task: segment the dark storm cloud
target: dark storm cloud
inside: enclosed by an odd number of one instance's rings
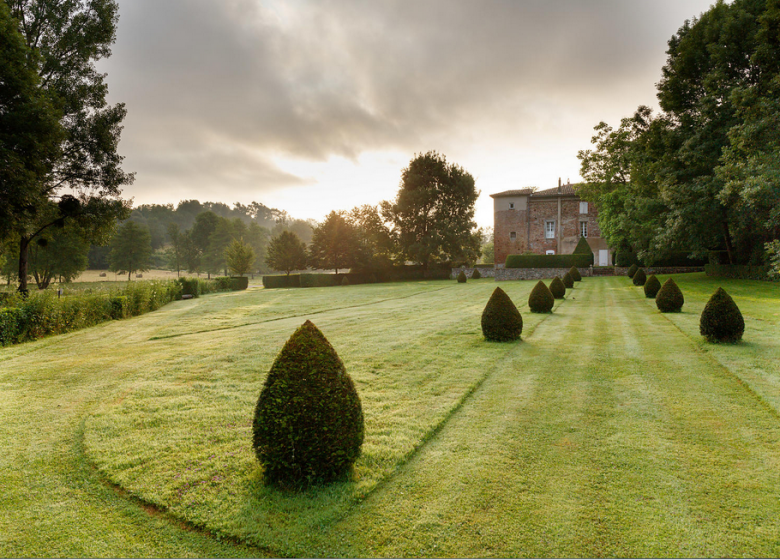
[[[695,16],[708,5],[700,0],[526,1],[403,1],[263,2],[248,0],[120,0],[119,34],[113,57],[103,64],[114,100],[127,102],[129,112],[122,149],[128,156],[128,169],[139,171],[139,182],[171,183],[186,180],[193,186],[219,184],[239,188],[271,189],[296,184],[304,180],[276,168],[271,160],[277,155],[323,160],[334,154],[353,158],[367,150],[390,149],[417,151],[431,147],[447,149],[474,136],[476,126],[482,129],[481,137],[495,135],[539,126],[538,104],[599,103],[611,89],[638,79],[653,80],[648,64],[659,73],[666,41],[686,17]],[[653,103],[652,98],[633,103]]]

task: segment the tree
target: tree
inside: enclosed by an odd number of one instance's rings
[[[110,270],[122,274],[128,272],[128,281],[130,281],[133,273],[149,270],[149,260],[152,254],[151,241],[151,235],[147,228],[132,221],[126,221],[119,229],[117,233],[111,241]]]
[[[71,219],[76,220],[95,241],[103,242],[118,219],[128,217],[128,206],[119,198],[121,186],[132,182],[133,176],[121,170],[122,157],[117,153],[122,121],[127,111],[122,103],[110,107],[106,102],[107,87],[103,75],[95,67],[95,62],[110,55],[110,47],[115,38],[118,9],[115,0],[6,0],[27,49],[28,62],[34,63],[39,80],[37,86],[56,110],[62,135],[52,139],[58,143],[54,154],[47,149],[42,151],[51,159],[44,159],[42,173],[34,173],[14,197],[15,210],[11,221],[5,224],[19,240],[19,291],[27,291],[28,251],[31,242],[49,228]],[[77,192],[78,196],[62,195],[63,191]]]
[[[176,271],[178,277],[183,263],[185,262],[185,237],[177,223],[173,222],[168,222],[166,230],[171,243],[171,264]]]
[[[234,225],[230,220],[221,217],[217,217],[216,225],[208,239],[208,243],[202,257],[202,261],[206,271],[210,274],[222,271],[226,273],[227,265],[225,259],[225,252],[235,237],[234,232]]]
[[[356,229],[347,219],[343,211],[332,211],[314,230],[311,244],[309,248],[309,262],[313,268],[332,269],[338,274],[339,269],[350,268],[358,261],[360,250],[358,235]]]
[[[421,263],[426,271],[430,263],[458,260],[475,261],[479,254],[480,238],[472,232],[477,227],[473,220],[475,203],[478,195],[473,177],[459,166],[447,163],[445,156],[432,151],[422,155],[416,156],[402,172],[401,187],[394,202],[382,202],[382,212],[385,219],[393,225],[393,231],[406,258]]]
[[[191,265],[190,271],[200,270],[205,265],[210,277],[211,268],[205,261],[204,255],[207,253],[212,235],[216,229],[219,219],[217,215],[209,210],[198,214],[192,227],[189,231],[188,258],[188,269]]]
[[[278,235],[273,237],[269,243],[266,258],[266,262],[273,270],[284,271],[289,275],[291,271],[305,268],[307,259],[306,252],[306,246],[298,237],[295,233],[287,231],[283,231]]]
[[[251,246],[250,246],[241,239],[234,239],[231,244],[226,250],[225,255],[226,262],[229,269],[239,276],[243,276],[252,270],[252,266],[255,260],[255,254]]]
[[[266,252],[270,236],[269,230],[265,227],[259,225],[255,222],[251,222],[248,227],[247,232],[247,242],[255,253],[255,271],[265,267]]]
[[[75,223],[67,223],[63,228],[52,228],[43,236],[39,238],[43,243],[33,244],[30,251],[29,267],[39,289],[46,289],[54,278],[58,278],[62,281],[69,282],[76,278],[80,273],[87,269],[90,244],[84,238],[83,232],[78,231]]]
[[[383,271],[392,267],[394,260],[398,254],[398,248],[391,232],[377,206],[364,205],[352,209],[348,214],[347,218],[354,228],[357,236],[358,249],[356,261],[352,268],[357,272],[382,275]]]

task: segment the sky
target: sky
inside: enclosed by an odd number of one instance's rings
[[[532,186],[542,189],[580,180],[578,151],[589,149],[594,126],[603,121],[615,126],[642,104],[658,109],[655,95],[669,39],[684,23],[710,8],[711,0],[319,0],[118,0],[120,16],[112,57],[99,61],[98,70],[107,73],[110,103],[125,102],[128,111],[120,145],[126,171],[136,172],[136,181],[122,192],[136,204],[174,204],[186,199],[244,204],[254,201],[286,211],[295,218],[321,220],[328,212],[395,199],[403,170],[416,155],[435,150],[473,175],[480,193],[475,218],[479,226],[492,226],[492,193]]]

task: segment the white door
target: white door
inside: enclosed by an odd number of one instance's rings
[[[609,262],[609,251],[607,250],[599,250],[599,260],[598,265],[601,266],[608,266]]]

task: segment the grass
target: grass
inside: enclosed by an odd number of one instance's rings
[[[486,343],[481,336],[478,318],[495,284],[494,280],[407,283],[298,290],[251,290],[177,302],[148,315],[0,350],[0,402],[5,430],[0,434],[0,479],[3,485],[0,549],[3,556],[210,556],[237,555],[363,556],[778,556],[780,544],[780,426],[778,376],[780,286],[763,283],[720,281],[741,308],[746,320],[745,342],[737,345],[709,345],[698,334],[698,315],[717,284],[702,275],[674,276],[687,299],[682,314],[661,314],[627,278],[585,278],[550,315],[530,314],[525,303],[533,282],[501,283],[524,316],[523,343]],[[265,375],[283,342],[309,317],[336,348],[357,385],[366,417],[366,440],[353,482],[296,495],[266,488],[250,446],[250,418]],[[101,483],[106,480],[125,488],[122,495]]]

